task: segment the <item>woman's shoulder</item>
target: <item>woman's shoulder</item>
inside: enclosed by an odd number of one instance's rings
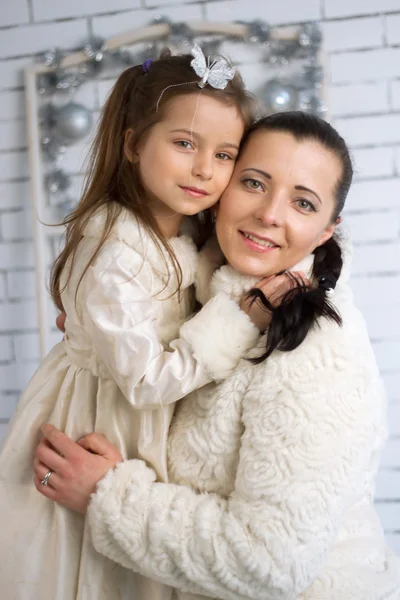
[[[295,350],[284,352],[274,351],[270,357],[255,367],[253,380],[255,386],[264,386],[272,380],[279,383],[280,389],[289,388],[296,394],[317,395],[328,392],[334,394],[356,389],[365,389],[369,386],[375,389],[381,388],[379,372],[363,316],[354,303],[351,290],[342,288],[336,300],[332,299],[342,319],[342,325],[323,317],[319,318],[300,345]],[[261,339],[259,348],[254,349],[253,356],[261,355],[263,350]]]

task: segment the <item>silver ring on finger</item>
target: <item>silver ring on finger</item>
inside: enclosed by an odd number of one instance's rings
[[[53,472],[52,470],[49,470],[41,481],[41,483],[43,486],[47,486],[50,478]]]

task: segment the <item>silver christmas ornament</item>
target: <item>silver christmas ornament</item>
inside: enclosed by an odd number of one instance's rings
[[[193,40],[194,35],[191,29],[187,24],[182,22],[183,23],[171,23],[170,26],[169,42],[172,46],[179,47],[191,47]]]
[[[95,62],[99,63],[103,61],[106,51],[104,39],[100,38],[92,38],[90,42],[86,44],[83,49],[84,52],[87,56],[89,60]]]
[[[70,72],[66,73],[61,73],[58,77],[56,87],[57,91],[65,93],[72,93],[76,91],[82,84],[85,80],[84,75],[78,72]]]
[[[152,25],[168,24],[169,25],[171,24],[171,20],[167,17],[163,15],[159,14],[157,16],[156,14],[152,20],[151,20],[149,24]]]
[[[70,187],[70,179],[68,175],[63,171],[61,169],[57,169],[47,175],[45,179],[46,187],[49,193],[54,194],[65,191]]]
[[[315,93],[311,93],[305,98],[303,100],[300,105],[300,109],[306,112],[308,112],[321,117],[327,111],[326,107],[320,97],[318,97]]]
[[[299,45],[297,41],[289,40],[274,40],[269,46],[269,50],[267,55],[267,59],[270,64],[276,64],[284,66],[288,66],[289,62],[299,57],[299,53],[302,49]]]
[[[128,67],[137,64],[136,58],[134,53],[128,49],[123,47],[118,50],[112,53],[112,58],[118,63]]]
[[[211,39],[205,40],[200,44],[202,48],[205,55],[212,58],[221,56],[221,45],[223,42],[223,38],[215,38]]]
[[[46,162],[55,162],[64,154],[66,150],[66,146],[62,144],[59,140],[53,138],[49,135],[44,135],[41,139],[41,147],[43,156]]]
[[[239,22],[242,24],[246,24],[248,27],[248,31],[247,35],[248,37],[248,41],[253,44],[265,45],[269,43],[270,37],[270,26],[265,22],[261,20],[255,20],[249,23],[243,22]]]
[[[41,57],[41,59],[44,65],[53,69],[57,69],[58,68],[63,57],[63,54],[59,48],[51,48],[44,53]]]
[[[84,106],[79,104],[70,102],[59,109],[57,112],[55,120],[55,131],[58,137],[65,141],[66,144],[78,141],[86,136],[91,129],[92,123],[92,116],[88,109]]]
[[[306,65],[303,70],[304,82],[308,87],[312,87],[320,85],[323,80],[324,75],[323,70],[321,66],[310,65]]]
[[[48,130],[55,126],[55,119],[57,110],[52,103],[48,102],[48,103],[42,105],[39,109],[38,118],[39,116],[39,125],[44,129]]]
[[[302,26],[298,36],[299,44],[304,47],[308,47],[316,49],[321,45],[322,39],[322,33],[319,24],[315,22],[311,23],[308,23]]]
[[[57,83],[57,75],[54,71],[49,73],[43,73],[38,75],[36,79],[36,84],[38,93],[43,96],[47,96],[52,95],[55,91]]]
[[[297,107],[298,95],[296,88],[290,84],[281,81],[277,79],[272,79],[267,84],[262,95],[264,102],[268,110],[273,113],[278,112],[293,110]]]

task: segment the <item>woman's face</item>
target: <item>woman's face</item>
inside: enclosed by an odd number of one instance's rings
[[[309,140],[297,141],[291,134],[284,132],[272,132],[260,129],[252,134],[235,167],[232,178],[219,203],[216,224],[217,235],[222,250],[229,264],[241,273],[262,278],[291,268],[332,236],[336,225],[331,221],[335,208],[335,187],[341,175],[342,168],[339,159],[331,152],[315,141]]]

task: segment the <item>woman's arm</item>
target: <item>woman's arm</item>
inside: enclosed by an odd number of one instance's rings
[[[344,511],[354,500],[354,491],[362,489],[361,481],[368,467],[375,432],[371,417],[371,405],[378,400],[368,388],[372,380],[364,373],[350,373],[346,363],[336,365],[343,377],[333,369],[330,375],[311,355],[302,370],[288,371],[286,382],[275,382],[270,393],[264,379],[256,381],[243,400],[244,431],[234,492],[227,499],[211,494],[198,494],[184,486],[156,483],[154,473],[140,461],[125,461],[100,482],[90,504],[88,514],[95,548],[111,559],[166,584],[183,590],[228,600],[265,600],[272,597],[278,600],[296,599],[316,578],[341,524]]]
[[[174,402],[213,379],[222,379],[228,375],[243,355],[255,342],[260,332],[238,305],[225,294],[219,294],[210,300],[196,316],[181,327],[180,336],[170,344],[170,350],[166,351],[158,340],[152,308],[151,279],[141,256],[122,244],[114,242],[109,254],[104,252],[86,274],[82,296],[84,300],[84,326],[90,336],[94,349],[121,390],[133,407],[141,409],[154,407]]]

